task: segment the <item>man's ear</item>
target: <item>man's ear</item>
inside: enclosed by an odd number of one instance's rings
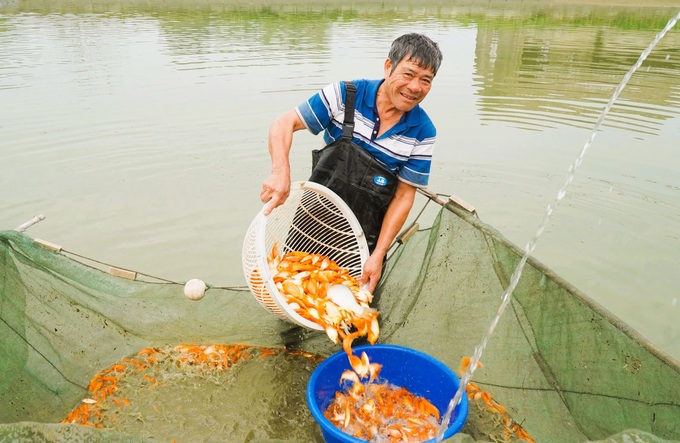
[[[391,61],[388,57],[385,61],[384,66],[384,72],[385,78],[389,77],[391,73],[393,67]]]

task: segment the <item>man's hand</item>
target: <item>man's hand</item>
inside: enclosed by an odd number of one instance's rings
[[[381,277],[383,260],[384,256],[374,253],[368,258],[364,264],[362,275],[358,283],[362,286],[366,284],[370,293],[372,294]]]
[[[264,211],[264,215],[269,215],[273,209],[284,203],[290,194],[291,181],[289,174],[277,173],[272,173],[263,183],[262,189],[260,193],[260,198],[262,202],[266,204]]]

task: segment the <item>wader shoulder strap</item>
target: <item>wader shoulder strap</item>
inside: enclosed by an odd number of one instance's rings
[[[354,124],[355,97],[356,95],[356,86],[350,81],[345,81],[346,94],[345,105],[345,110],[343,128],[343,133],[342,138],[351,141],[353,136]]]

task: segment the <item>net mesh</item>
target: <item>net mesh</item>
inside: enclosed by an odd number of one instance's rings
[[[205,441],[322,441],[319,428],[309,424],[309,413],[300,400],[316,360],[300,359],[295,351],[325,356],[340,350],[322,332],[306,329],[282,320],[263,309],[247,288],[210,288],[202,301],[192,301],[183,296],[183,284],[121,279],[75,259],[67,253],[48,250],[23,233],[5,231],[0,233],[0,374],[0,441],[138,441],[169,440],[157,426],[143,431],[87,428],[74,424],[59,423],[90,394],[89,383],[102,370],[146,348],[158,349],[188,343],[199,347],[222,344],[285,349],[278,357],[247,359],[224,375],[245,388],[221,396],[218,388],[205,389],[201,395],[176,394],[163,400],[166,405],[199,405],[189,413],[178,411],[184,422],[174,430],[191,432],[191,425],[216,429]],[[530,259],[508,308],[489,343],[473,382],[504,408],[504,415],[489,410],[489,402],[471,402],[469,419],[456,441],[498,441],[518,439],[516,434],[509,435],[507,423],[518,424],[536,441],[555,441],[555,431],[563,442],[680,440],[680,368],[677,362],[660,352],[624,324],[539,263]],[[374,302],[381,313],[380,342],[411,347],[430,354],[458,372],[461,359],[472,354],[499,305],[504,288],[522,252],[478,219],[451,206],[439,211],[431,227],[421,230],[393,252]],[[212,407],[236,409],[260,402],[256,414],[236,414],[238,426],[225,414],[211,412]],[[281,404],[287,404],[299,414],[292,418],[280,416]],[[296,428],[309,429],[306,437],[289,433]],[[150,403],[138,413],[156,413]],[[172,436],[182,442],[182,434]]]

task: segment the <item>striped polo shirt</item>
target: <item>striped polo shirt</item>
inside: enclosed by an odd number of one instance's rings
[[[424,110],[418,105],[403,115],[400,121],[382,135],[376,137],[378,131],[376,101],[377,91],[383,80],[354,80],[357,89],[355,104],[355,122],[353,142],[366,150],[382,163],[401,180],[416,187],[424,188],[428,184],[432,155],[436,134],[434,125]],[[323,130],[326,145],[342,137],[342,125],[344,118],[345,86],[343,82],[336,82],[327,86],[295,109],[309,131],[316,135]]]

